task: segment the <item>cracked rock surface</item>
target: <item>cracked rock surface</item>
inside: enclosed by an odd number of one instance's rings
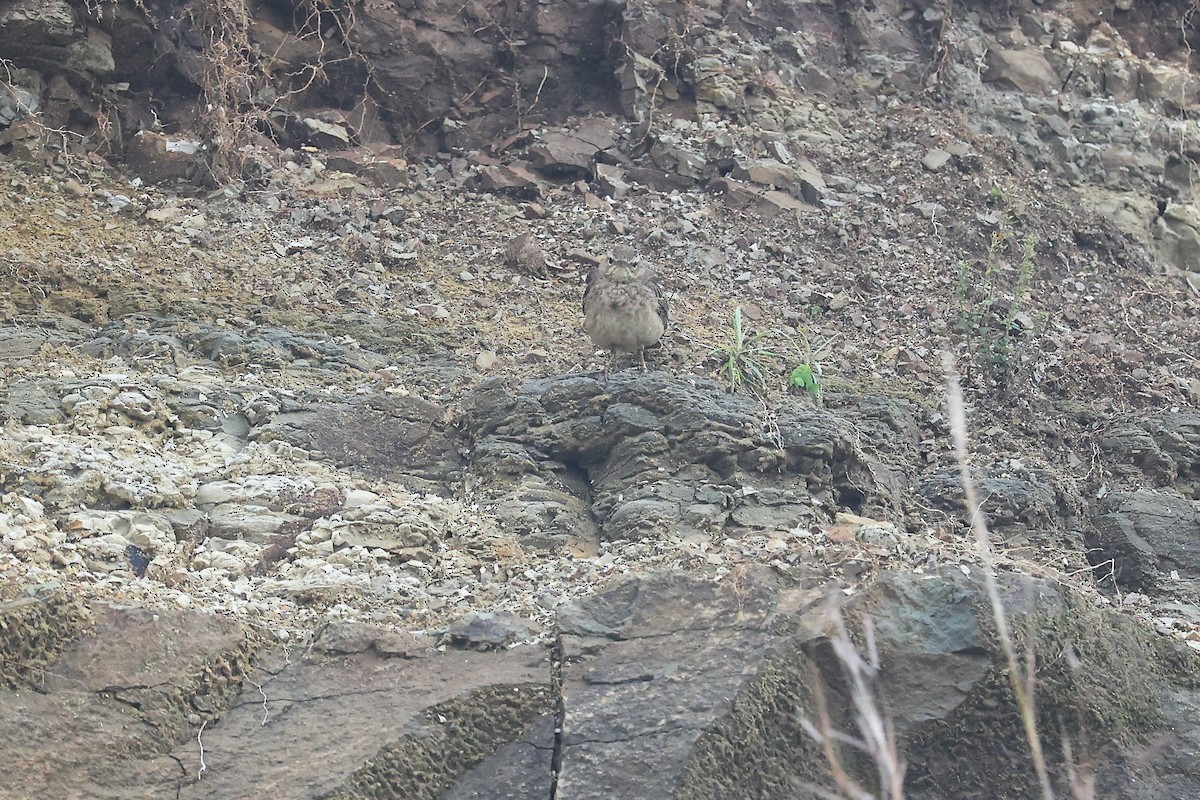
[[[1199,797],[1200,359],[1199,18],[1193,1],[757,0],[753,3],[490,0],[409,4],[152,3],[0,0],[0,798],[796,798],[831,789],[825,755],[805,727],[826,700],[831,726],[856,735],[832,596],[896,729],[911,798],[1027,798],[1038,793],[980,580],[989,563],[978,548],[946,413],[943,352],[955,358],[966,405],[970,476],[978,489],[1018,655],[1035,666],[1038,723],[1058,797],[1071,795],[1064,739],[1103,797],[1156,800]],[[673,313],[647,371],[607,371],[581,326],[582,276],[625,248],[657,273]],[[731,386],[730,354],[750,343],[763,386]],[[845,747],[846,770],[874,787],[874,764]]]
[[[816,797],[807,788],[822,775],[816,745],[802,729],[820,692],[837,726],[851,726],[844,668],[836,655],[840,624],[859,637],[869,628],[884,668],[877,681],[907,760],[914,796],[936,798],[986,791],[993,797],[1020,797],[1036,791],[1025,752],[1000,746],[1021,729],[980,578],[952,569],[923,576],[889,572],[837,608],[824,588],[783,581],[769,569],[754,568],[721,583],[673,571],[646,574],[559,608],[555,646],[484,644],[490,634],[463,632],[453,645],[364,623],[330,623],[302,648],[264,641],[243,624],[191,610],[167,612],[111,608],[95,613],[86,630],[40,671],[40,681],[0,694],[0,732],[10,744],[0,757],[5,773],[22,775],[25,796],[244,798],[272,795],[299,798],[609,798],[618,795],[691,798]],[[1200,786],[1194,760],[1182,753],[1145,765],[1139,742],[1177,730],[1200,701],[1200,675],[1180,648],[1113,609],[1096,609],[1086,597],[1055,582],[1013,575],[1000,582],[1016,638],[1037,652],[1068,643],[1086,669],[1062,665],[1042,670],[1040,688],[1050,709],[1077,700],[1062,722],[1101,737],[1088,759],[1118,798],[1146,798]],[[66,714],[78,721],[65,740],[58,722]],[[854,773],[872,767],[853,755],[846,764]],[[0,618],[11,632],[15,617],[8,603]],[[969,770],[953,753],[972,748]]]

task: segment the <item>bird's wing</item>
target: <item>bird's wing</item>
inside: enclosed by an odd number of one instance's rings
[[[669,320],[669,306],[668,299],[661,286],[657,280],[649,280],[648,284],[654,293],[658,305],[657,312],[659,317],[662,322],[664,331],[667,329]]]
[[[598,266],[592,269],[587,276],[582,304],[585,315],[592,300],[593,293],[597,290],[597,287],[601,280],[600,267]]]

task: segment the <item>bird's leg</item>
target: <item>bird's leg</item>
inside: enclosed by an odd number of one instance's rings
[[[639,350],[640,363],[642,372],[645,373],[647,370],[646,360],[645,358],[644,347],[640,347]]]

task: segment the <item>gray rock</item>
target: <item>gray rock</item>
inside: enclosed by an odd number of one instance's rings
[[[553,713],[542,649],[523,648],[486,654],[463,651],[441,656],[419,640],[400,641],[394,633],[368,626],[330,626],[304,654],[260,646],[243,625],[221,616],[178,610],[99,609],[93,629],[81,637],[64,626],[65,647],[39,678],[37,692],[0,691],[0,767],[20,772],[26,797],[68,796],[87,785],[89,796],[220,798],[247,797],[269,784],[275,797],[360,796],[365,787],[383,782],[411,796],[476,780],[481,773],[501,771],[513,747],[523,752],[525,766],[542,770],[535,782],[516,775],[498,781],[492,797],[505,796],[505,782],[542,786],[550,780],[553,749]],[[0,607],[4,646],[12,635],[26,637],[32,626],[58,617],[20,615],[7,603]],[[328,726],[333,718],[352,724],[333,737]],[[309,757],[276,759],[281,746]],[[63,735],[66,730],[87,731],[86,740]]]
[[[614,139],[615,121],[607,118],[595,118],[587,121],[578,128],[565,133],[551,131],[543,135],[528,151],[533,167],[542,173],[558,177],[577,178],[587,177],[592,174],[596,159],[602,151],[615,147],[616,143]]]
[[[1097,576],[1106,576],[1110,560],[1113,578],[1123,587],[1141,591],[1158,588],[1168,591],[1200,586],[1200,501],[1190,501],[1161,492],[1143,490],[1132,492],[1119,492],[1108,495],[1092,519],[1094,531],[1088,538],[1090,560],[1098,565]],[[1173,570],[1187,583],[1183,586],[1173,586],[1169,576]]]
[[[719,178],[709,182],[709,188],[721,191],[727,204],[733,209],[753,212],[765,218],[769,219],[784,215],[797,215],[802,212],[815,211],[814,207],[785,192],[776,190],[766,190],[729,178]]]
[[[514,196],[526,199],[536,199],[543,196],[545,188],[540,180],[526,168],[517,164],[510,164],[499,166],[487,166],[480,169],[477,177],[473,182],[483,191]]]
[[[697,100],[719,108],[730,109],[734,107],[741,93],[736,81],[720,58],[715,56],[704,56],[687,65],[686,76],[692,85]]]
[[[1195,107],[1200,91],[1200,83],[1189,69],[1160,61],[1156,63],[1143,62],[1140,66],[1139,75],[1139,94],[1144,100],[1170,103],[1173,108],[1187,110]]]
[[[553,796],[554,776],[553,750],[547,750],[546,744],[556,741],[556,721],[551,715],[544,715],[535,719],[528,730],[511,742],[500,746],[494,755],[466,771],[443,793],[438,796],[438,800],[548,800]]]
[[[664,572],[635,579],[559,609],[563,716],[557,797],[576,800],[606,797],[775,798],[816,797],[805,786],[828,784],[823,757],[798,721],[816,719],[816,693],[823,692],[834,729],[857,735],[845,675],[832,643],[838,632],[821,592],[779,587],[763,572],[749,572],[734,586]],[[908,768],[910,796],[928,798],[959,796],[1026,797],[1038,791],[1030,770],[1015,768],[1027,760],[1022,728],[1007,681],[981,579],[953,570],[923,576],[888,573],[843,605],[842,612],[861,654],[865,622],[872,621],[879,662],[865,677],[877,703],[886,709]],[[1183,656],[1119,612],[1101,610],[1053,582],[1008,575],[999,587],[1015,635],[1038,654],[1038,702],[1042,714],[1065,713],[1095,744],[1097,730],[1109,731],[1093,757],[1099,772],[1119,770],[1138,750],[1117,745],[1116,730],[1132,733],[1136,739],[1166,729],[1198,695],[1190,686]],[[1179,759],[1141,775],[1152,786],[1198,786],[1200,771]],[[876,768],[869,759],[843,754],[845,767],[860,780],[872,780]],[[1064,774],[1062,759],[1052,747],[1047,756],[1054,776]],[[1079,666],[1049,657],[1066,647]],[[1146,673],[1146,663],[1159,664],[1160,673]],[[1122,797],[1168,796],[1132,793]]]
[[[67,418],[60,397],[64,387],[53,382],[15,381],[0,387],[0,414],[6,419],[15,420],[26,425],[48,425],[61,422]],[[20,349],[37,343],[38,339],[28,339],[25,343],[16,346]]]
[[[372,786],[384,783],[403,796],[420,796],[434,788],[445,789],[514,742],[523,742],[542,753],[540,766],[547,771],[554,744],[545,721],[553,714],[544,671],[539,668],[541,651],[521,650],[482,654],[463,651],[417,659],[385,658],[373,650],[347,655],[314,654],[261,681],[262,692],[248,684],[244,703],[238,703],[206,737],[208,767],[201,781],[183,785],[182,798],[242,797],[246,786],[269,784],[289,787],[284,796],[312,798],[324,796],[360,796]],[[315,747],[325,755],[300,765],[268,757],[285,740],[293,747]],[[328,724],[332,717],[358,720],[353,729],[330,739]],[[180,747],[178,753],[186,772],[194,775],[199,765],[194,747]]]
[[[950,153],[939,148],[935,148],[931,150],[921,159],[921,163],[924,168],[932,172],[938,171],[950,161],[952,157]]]
[[[667,192],[678,190],[682,191],[695,189],[696,185],[695,180],[672,171],[660,169],[650,166],[642,166],[638,165],[627,169],[624,177],[632,183],[642,185],[658,191]]]
[[[734,168],[729,174],[734,178],[740,180],[776,188],[786,188],[797,182],[799,178],[796,171],[791,167],[775,159],[742,159],[737,161]]]
[[[453,646],[464,649],[486,650],[503,648],[518,644],[535,637],[535,628],[530,622],[510,613],[474,612],[467,617],[449,626],[446,633],[446,638]]]
[[[597,164],[595,169],[597,182],[603,195],[618,200],[628,194],[630,187],[626,181],[623,169],[614,165]]]
[[[301,121],[307,132],[308,139],[313,145],[323,148],[337,148],[344,147],[351,142],[352,135],[345,125],[305,116]]]
[[[407,189],[412,187],[413,180],[407,165],[402,159],[373,153],[365,148],[340,150],[323,154],[325,163],[329,169],[344,172],[368,180],[377,186],[385,188]],[[401,221],[406,213],[403,208],[393,208],[384,214],[394,223]]]
[[[1069,558],[1080,559],[1083,549],[1081,536],[1070,518],[1062,513],[1062,509],[1073,504],[1067,489],[1057,484],[1052,474],[1044,470],[1003,470],[997,469],[979,470],[973,475],[978,495],[985,499],[984,512],[989,529],[1007,546],[1032,545],[1061,549]],[[965,530],[969,523],[959,470],[957,466],[938,470],[923,480],[918,489],[925,501],[958,519]],[[1074,498],[1074,506],[1082,505],[1080,498]]]
[[[847,393],[831,390],[824,394],[825,407],[853,421],[860,434],[859,444],[875,458],[891,467],[894,476],[903,476],[919,458],[919,444],[923,434],[918,419],[925,417],[929,412],[910,399],[880,395]]]
[[[682,143],[669,143],[660,141],[655,143],[651,149],[650,156],[654,165],[665,172],[672,173],[692,181],[701,181],[707,177],[707,162],[704,156],[692,148]]]
[[[1153,230],[1155,238],[1159,243],[1159,251],[1168,262],[1179,269],[1191,272],[1200,272],[1200,213],[1192,206],[1181,206],[1177,204],[1169,204],[1165,212],[1155,219]]]
[[[78,34],[74,10],[66,0],[50,0],[44,2],[7,2],[0,11],[0,47],[14,56],[24,55],[27,49],[35,52],[48,53],[72,43]]]
[[[984,81],[1005,83],[1023,92],[1039,94],[1048,94],[1051,89],[1059,87],[1060,79],[1047,59],[1039,50],[1010,50],[995,48],[987,51],[987,69],[983,75]]]
[[[272,326],[258,326],[245,329],[228,328],[205,324],[185,327],[181,335],[187,349],[213,362],[233,366],[252,363],[257,366],[281,368],[291,366],[336,369],[350,367],[361,369],[375,369],[390,363],[385,357],[367,350],[347,347],[327,340],[295,333],[289,330]]]
[[[602,530],[606,538],[622,538],[663,537],[668,536],[675,530],[675,524],[682,516],[677,503],[648,497],[631,499],[618,505],[605,520]]]
[[[331,622],[319,631],[313,643],[313,650],[334,655],[343,655],[363,653],[372,650],[382,658],[392,657],[415,658],[434,656],[436,643],[432,638],[406,633],[399,633],[377,626],[364,623],[346,622]]]
[[[84,35],[74,41],[64,49],[62,65],[68,70],[101,79],[111,76],[115,68],[112,40],[110,34],[96,27],[86,26]]]
[[[563,725],[560,772],[556,796],[568,800],[604,797],[672,797],[680,786],[703,738],[723,719],[728,719],[734,702],[782,639],[768,629],[778,597],[762,575],[751,575],[741,589],[664,573],[626,582],[594,598],[566,605],[561,611],[559,629],[563,654],[562,681]],[[706,779],[721,780],[716,773],[733,765],[715,762]],[[782,719],[781,736],[795,724]]]
[[[13,75],[5,92],[0,95],[0,127],[6,127],[17,121],[36,114],[41,107],[40,98],[40,80],[31,81],[23,76]],[[22,83],[34,84],[27,89]]]
[[[265,545],[287,525],[296,523],[301,517],[270,510],[257,506],[244,506],[233,503],[227,503],[212,508],[207,517],[207,535],[233,540],[248,541],[256,544]]]
[[[165,135],[148,131],[141,131],[131,137],[127,153],[127,160],[132,170],[146,180],[155,183],[192,179],[200,168],[201,143],[195,140],[169,137]]]
[[[37,692],[0,692],[0,735],[7,744],[0,753],[0,768],[22,774],[27,797],[70,794],[86,784],[89,794],[100,796],[122,792],[115,787],[150,784],[179,785],[180,771],[170,768],[166,754],[177,741],[190,739],[203,720],[212,721],[232,701],[249,669],[249,631],[238,623],[219,616],[164,608],[156,610],[99,608],[94,627],[80,638],[67,631],[62,653],[41,677]],[[65,728],[88,731],[87,741],[66,746]]]
[[[1160,413],[1148,417],[1119,419],[1103,435],[1099,443],[1112,470],[1117,476],[1128,479],[1148,480],[1152,486],[1171,489],[1188,499],[1200,499],[1200,413],[1182,411]]]
[[[417,486],[427,487],[449,483],[457,479],[462,463],[456,448],[444,429],[446,413],[442,407],[415,398],[381,394],[358,397],[344,403],[328,402],[316,397],[281,412],[254,428],[251,435],[257,441],[281,440],[307,450],[318,451],[335,463],[354,467],[370,475],[415,481]]]
[[[0,604],[0,670],[22,689],[0,691],[0,768],[22,776],[24,796],[64,796],[85,785],[92,796],[246,798],[268,784],[278,798],[357,797],[380,785],[412,797],[706,798],[811,798],[807,785],[828,785],[822,754],[799,722],[814,719],[820,692],[836,729],[855,734],[853,706],[833,643],[838,634],[824,591],[782,584],[769,571],[752,569],[720,582],[669,571],[638,577],[561,607],[553,663],[540,648],[438,651],[429,640],[362,623],[332,622],[303,649],[267,645],[244,625],[223,616],[189,611],[97,607],[94,620],[55,590]],[[980,579],[954,569],[927,575],[886,574],[845,602],[841,612],[859,648],[871,619],[879,661],[863,675],[877,703],[887,710],[909,771],[911,797],[1024,797],[1036,793],[1023,736]],[[1141,762],[1134,782],[1127,773],[1143,742],[1165,734],[1190,743],[1200,698],[1190,678],[1196,657],[1178,651],[1120,612],[1097,607],[1055,582],[1005,575],[999,587],[1020,652],[1035,652],[1040,714],[1062,720],[1068,736],[1086,729],[1094,771],[1124,800],[1195,796],[1200,774],[1190,752]],[[520,621],[480,616],[463,624],[468,640],[507,644],[524,629]],[[845,767],[858,780],[869,780],[875,765],[849,752]],[[1057,748],[1047,748],[1048,765],[1057,780],[1066,770]],[[16,662],[39,667],[19,675],[7,671]]]
[[[79,597],[58,583],[27,585],[19,596],[0,602],[0,669],[0,690],[39,689],[45,679],[45,670],[55,663],[74,638],[81,634],[93,621]]]
[[[727,394],[709,380],[684,381],[659,373],[631,370],[603,377],[571,376],[531,381],[518,386],[496,379],[485,382],[464,399],[461,426],[469,440],[469,467],[473,487],[498,505],[499,515],[523,534],[568,535],[573,524],[588,531],[587,517],[593,517],[606,537],[639,538],[717,529],[728,523],[767,527],[795,524],[818,517],[813,498],[825,506],[845,506],[851,510],[893,508],[893,500],[877,481],[888,469],[868,459],[854,443],[856,435],[842,417],[799,404],[779,410],[777,437],[767,430],[753,401]],[[555,514],[541,530],[528,513],[527,503]]]

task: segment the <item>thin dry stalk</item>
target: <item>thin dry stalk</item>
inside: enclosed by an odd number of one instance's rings
[[[1095,800],[1095,774],[1089,770],[1081,771],[1076,768],[1072,747],[1068,738],[1064,735],[1062,739],[1062,745],[1069,783],[1073,800]]]
[[[949,352],[943,352],[943,364],[947,378],[947,404],[949,420],[971,523],[983,568],[985,586],[1001,646],[1007,663],[1010,682],[1019,711],[1040,787],[1043,800],[1055,800],[1037,726],[1035,699],[1035,665],[1032,650],[1027,650],[1025,669],[1018,660],[997,583],[995,565],[990,542],[990,536],[973,481],[969,473],[966,424],[963,397],[953,357]]]
[[[801,723],[807,733],[821,745],[823,754],[834,782],[846,797],[856,800],[874,800],[871,794],[861,787],[844,769],[834,742],[854,743],[852,739],[833,728],[828,709],[824,684],[819,675],[814,669],[814,681],[816,689],[815,703],[816,703],[818,720],[815,726],[808,719],[802,719]],[[822,796],[828,798],[838,797],[819,787],[810,787]]]
[[[814,679],[817,722],[802,718],[800,722],[806,733],[821,745],[832,779],[845,798],[853,800],[874,800],[874,795],[856,782],[846,771],[838,754],[837,743],[846,744],[867,754],[876,765],[879,784],[884,800],[903,800],[904,763],[899,754],[894,729],[889,716],[882,711],[874,687],[879,671],[879,657],[871,619],[862,620],[867,653],[865,659],[850,637],[839,609],[834,605],[832,614],[837,630],[830,643],[848,681],[851,701],[854,707],[854,720],[860,734],[858,738],[834,729],[829,715],[825,688],[818,673]],[[818,787],[808,787],[824,797],[837,797]]]

